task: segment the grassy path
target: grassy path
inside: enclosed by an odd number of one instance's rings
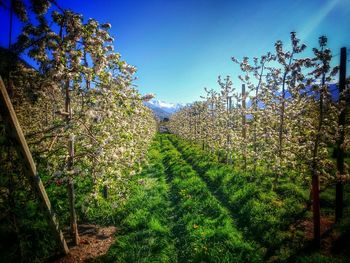
[[[283,185],[279,190],[282,192],[279,194],[267,186],[263,180],[260,184],[244,175],[238,174],[230,166],[219,164],[211,160],[204,152],[173,136],[168,136],[182,156],[193,168],[207,184],[208,188],[215,197],[230,211],[232,216],[236,220],[238,227],[248,239],[255,241],[264,249],[266,259],[277,256],[281,259],[287,259],[298,247],[299,243],[294,240],[300,239],[304,233],[291,232],[289,226],[296,221],[295,215],[303,214],[306,197],[294,185],[288,184],[288,193],[283,193]]]
[[[106,256],[100,258],[95,262],[142,262],[146,263],[153,262],[177,262],[177,253],[175,245],[176,236],[174,238],[172,230],[174,222],[172,219],[173,211],[170,200],[169,193],[169,188],[166,182],[166,178],[158,141],[155,141],[151,147],[148,154],[149,158],[149,163],[142,173],[134,178],[131,191],[131,196],[125,207],[118,214],[121,224],[121,232],[117,235],[115,244],[110,249]]]
[[[179,262],[256,262],[261,260],[260,253],[255,245],[244,240],[241,233],[237,230],[228,210],[212,195],[204,182],[186,161],[182,159],[181,155],[171,143],[166,136],[162,136],[162,151],[164,155],[164,162],[171,187],[172,196],[176,214],[175,219],[177,223],[174,229],[179,238],[178,241],[179,252],[178,256]]]
[[[291,223],[296,221],[295,217],[302,210],[305,199],[304,193],[294,184],[280,184],[277,189],[272,190],[269,181],[261,175],[254,177],[240,173],[230,166],[219,163],[206,152],[172,135],[158,134],[148,153],[149,162],[140,174],[134,177],[131,184],[131,196],[126,205],[115,212],[120,231],[117,231],[115,244],[111,246],[107,254],[90,262],[176,262],[301,262],[327,262],[327,258],[317,254],[307,257],[298,259],[297,247],[302,245],[301,239],[305,233],[290,228]],[[296,257],[291,259],[291,254]]]
[[[181,156],[166,136],[158,135],[149,152],[149,164],[140,175],[134,178],[131,191],[132,195],[124,208],[118,214],[121,230],[117,233],[116,240],[106,255],[94,260],[94,262],[209,262],[261,262],[261,254],[254,243],[248,242],[244,239],[241,232],[237,230],[228,210],[212,195],[204,182],[185,160]]]

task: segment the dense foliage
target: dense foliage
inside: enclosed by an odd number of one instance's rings
[[[317,172],[324,183],[336,180],[335,173],[330,173],[332,164],[329,160],[328,146],[335,143],[340,129],[337,124],[338,112],[344,105],[335,105],[334,96],[337,92],[337,87],[328,85],[335,82],[334,78],[338,68],[332,68],[330,64],[332,57],[331,51],[326,48],[327,38],[320,37],[320,48],[313,50],[314,58],[301,57],[306,46],[300,42],[293,31],[291,37],[291,51],[286,51],[281,41],[275,42],[275,54],[269,53],[251,61],[245,56],[242,61],[232,58],[233,62],[239,65],[242,73],[238,78],[243,87],[241,92],[228,76],[224,79],[219,77],[218,82],[220,87],[219,91],[205,89],[206,93],[202,100],[189,105],[173,115],[169,124],[170,131],[187,139],[202,143],[206,147],[213,151],[224,151],[226,161],[241,167],[243,171],[255,173],[259,170],[273,174],[276,181],[294,172],[294,175],[307,180],[312,172]],[[349,147],[349,129],[346,125],[346,136],[343,148]],[[345,171],[343,179],[348,177]]]
[[[327,39],[324,35],[319,38],[319,48],[313,48],[313,58],[301,57],[307,45],[300,43],[295,32],[291,32],[290,50],[286,51],[281,41],[275,42],[275,52],[264,55],[251,61],[245,56],[241,62],[233,57],[232,61],[240,66],[242,73],[239,77],[242,87],[241,92],[234,88],[230,75],[223,79],[219,76],[218,83],[221,91],[205,89],[206,93],[202,100],[188,105],[172,116],[168,125],[170,132],[202,145],[202,147],[216,153],[219,160],[233,165],[243,173],[248,173],[253,179],[261,174],[273,180],[272,189],[276,190],[282,182],[290,182],[303,181],[310,183],[310,202],[313,210],[314,238],[316,246],[320,246],[321,233],[320,190],[336,184],[335,218],[338,222],[342,216],[343,204],[343,187],[350,179],[349,168],[344,161],[344,153],[349,150],[350,134],[349,116],[350,104],[349,86],[346,82],[346,51],[343,47],[340,66],[331,68],[332,52],[327,47]],[[340,67],[338,86],[333,83]],[[338,158],[336,162],[330,158],[332,154]]]
[[[66,225],[70,216],[72,234],[76,234],[76,222],[110,222],[110,210],[122,205],[129,196],[129,181],[132,176],[140,171],[147,150],[156,129],[156,123],[151,111],[143,105],[143,101],[150,99],[151,95],[142,96],[133,86],[134,75],[136,68],[126,63],[114,49],[114,39],[109,33],[110,23],[101,24],[94,19],[85,20],[82,15],[69,10],[63,10],[53,1],[32,1],[30,9],[23,9],[26,5],[14,10],[24,22],[23,30],[17,41],[6,54],[1,64],[1,74],[4,79],[18,118],[50,198],[62,224]],[[40,249],[36,250],[22,245],[24,241],[33,246],[40,243],[30,239],[35,225],[21,223],[28,219],[30,213],[41,215],[33,193],[25,180],[20,160],[15,157],[10,133],[5,131],[1,119],[1,174],[4,178],[1,182],[1,204],[2,224],[7,232],[17,234],[17,246],[8,260],[30,260],[48,256]],[[17,58],[21,54],[27,54],[36,65],[36,69]],[[27,208],[26,199],[33,199],[34,205]],[[19,177],[14,179],[14,173],[19,169]],[[21,236],[27,231],[32,233],[26,237]],[[25,255],[29,251],[37,251],[29,256]],[[10,224],[14,228],[6,229]],[[38,221],[43,223],[44,218]]]

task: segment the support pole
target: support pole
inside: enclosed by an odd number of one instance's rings
[[[349,107],[350,101],[349,95],[349,91],[346,92],[345,88],[346,84],[346,47],[341,48],[340,59],[339,84],[339,104],[341,108],[341,112],[340,112],[338,120],[339,134],[336,147],[337,159],[337,171],[340,176],[344,175],[344,148],[343,146],[345,138],[345,127],[346,121],[347,107]],[[340,222],[339,221],[343,215],[343,183],[339,177],[336,184],[336,199],[335,218],[336,222]]]
[[[245,84],[242,84],[242,94],[241,92],[242,100],[242,135],[244,148],[243,153],[244,171],[248,170],[247,169],[247,165],[246,150],[247,152],[246,145],[246,97]]]
[[[35,164],[28,146],[19,123],[11,102],[1,77],[0,78],[0,113],[4,120],[6,124],[6,129],[7,133],[15,143],[16,149],[21,157],[23,158],[25,166],[26,175],[44,208],[47,213],[51,227],[59,243],[64,254],[68,254],[69,250],[59,226],[59,223],[52,209],[52,207],[40,177],[37,172]]]

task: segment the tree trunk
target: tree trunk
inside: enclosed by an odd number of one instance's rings
[[[242,84],[242,129],[243,147],[244,147],[243,152],[243,157],[244,171],[246,171],[247,167],[247,160],[246,156],[247,152],[246,141],[246,99],[245,84]]]
[[[282,84],[282,95],[281,106],[279,131],[278,144],[278,150],[279,166],[280,166],[278,171],[277,171],[274,184],[274,188],[275,188],[278,182],[279,177],[282,175],[282,169],[281,171],[283,159],[283,134],[285,117],[285,113],[286,93],[286,82],[287,76],[290,71],[290,67],[293,59],[294,53],[294,51],[293,51],[289,60],[288,66],[285,69],[285,71],[283,75]]]
[[[288,71],[286,70],[283,77],[282,90],[282,95],[281,106],[280,111],[281,109],[280,116],[279,132],[278,141],[278,150],[279,168],[277,172],[276,172],[274,184],[274,189],[276,188],[278,181],[279,178],[282,174],[282,170],[281,172],[282,167],[283,157],[283,132],[284,128],[285,112],[285,98],[286,94],[285,87],[286,78],[288,73]]]
[[[321,85],[319,105],[319,115],[318,126],[314,145],[312,163],[312,201],[313,213],[314,235],[314,242],[316,247],[320,247],[320,209],[319,186],[319,174],[317,170],[317,164],[318,150],[321,139],[321,135],[323,126],[324,118],[324,104],[325,82],[325,72],[322,77],[322,81]]]
[[[264,72],[264,64],[261,65],[261,70],[259,76],[259,80],[257,85],[255,89],[254,109],[254,114],[255,114],[253,122],[254,127],[253,130],[253,150],[254,154],[253,167],[253,173],[255,176],[256,172],[258,158],[257,147],[257,131],[258,111],[258,99],[259,89],[262,81],[262,77]]]
[[[227,115],[226,124],[226,129],[227,133],[226,140],[226,164],[229,164],[230,162],[230,128],[230,103],[231,97],[227,96],[226,99],[226,111]]]
[[[345,104],[341,111],[339,115],[338,124],[339,129],[340,127],[339,137],[337,141],[336,149],[337,157],[337,170],[339,175],[343,175],[345,171],[344,170],[344,150],[343,145],[345,138],[345,129],[344,131],[345,126],[347,109],[350,100],[348,90],[346,95],[344,94],[345,90],[346,80],[346,49],[344,46],[341,50],[340,64],[339,81],[339,93],[340,95],[339,100],[339,104],[341,108],[343,103]],[[336,196],[335,219],[338,223],[343,215],[343,185],[342,181],[338,178],[336,185]]]
[[[336,200],[335,217],[335,221],[338,222],[339,222],[343,215],[343,183],[338,181],[336,184]]]
[[[319,247],[320,245],[320,208],[319,189],[319,178],[318,174],[314,169],[312,177],[312,196],[313,202],[312,200],[313,216],[314,236],[315,247]]]
[[[75,197],[74,186],[73,177],[70,175],[68,179],[68,196],[69,200],[70,216],[70,230],[74,245],[78,245],[79,243],[79,237],[77,225],[77,218],[75,208]],[[70,172],[73,168],[74,160],[74,136],[71,136],[71,137],[69,141],[69,154],[68,169]]]
[[[77,225],[77,218],[75,208],[75,202],[74,183],[72,175],[70,174],[68,178],[68,182],[67,186],[69,206],[70,212],[70,230],[74,245],[78,245],[79,243],[79,237]],[[73,169],[74,163],[74,135],[71,135],[71,136],[68,142],[68,152],[69,156],[68,160],[67,169],[70,173]],[[65,91],[66,95],[65,102],[65,109],[66,113],[68,113],[66,118],[67,126],[70,122],[72,117],[72,112],[70,102],[69,85],[69,81],[67,81],[66,84]]]

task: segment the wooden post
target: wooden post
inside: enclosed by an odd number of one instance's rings
[[[211,152],[215,153],[215,138],[212,136],[216,133],[214,131],[215,127],[215,123],[214,114],[215,116],[214,109],[214,104],[215,106],[214,99],[214,95],[212,90],[211,97],[211,127],[210,125],[211,130],[209,130],[209,134],[211,135],[210,140],[212,144],[210,150]]]
[[[231,139],[230,135],[231,129],[231,118],[232,100],[232,96],[228,96],[227,99],[227,128],[228,132],[227,137],[227,149],[228,147],[227,156],[227,164],[232,164],[232,159],[231,154],[232,156],[231,147]]]
[[[70,230],[74,245],[79,245],[79,237],[77,225],[77,218],[75,208],[75,203],[74,182],[71,173],[68,177],[67,189],[68,193],[68,199],[70,211]],[[69,87],[69,80],[67,80],[65,87],[65,112],[69,114],[66,115],[66,121],[68,127],[70,123],[72,118],[72,112]],[[67,166],[68,171],[72,172],[74,164],[74,135],[72,134],[68,142],[68,157],[69,155]]]
[[[313,213],[314,239],[314,243],[316,247],[320,247],[320,236],[321,238],[320,231],[320,207],[319,188],[319,177],[317,173],[318,172],[313,172],[312,179],[312,205]]]
[[[73,179],[72,175],[69,175],[67,188],[68,192],[69,203],[70,213],[70,227],[71,235],[73,239],[73,243],[76,245],[80,244],[79,243],[79,237],[77,225],[77,218],[75,208],[75,196]],[[74,135],[71,135],[71,136],[68,143],[69,147],[69,149],[68,170],[71,172],[73,168],[74,164]]]
[[[193,127],[192,123],[193,125],[192,116],[192,108],[189,108],[188,112],[189,124],[189,137],[191,147],[193,144],[192,133],[193,135]]]
[[[196,111],[197,111],[196,113],[197,131],[197,135],[196,144],[199,143],[201,137],[200,124],[200,109],[198,104],[196,107],[197,108]]]
[[[343,145],[345,138],[345,127],[346,121],[347,107],[349,107],[350,101],[348,90],[345,96],[346,76],[346,47],[341,48],[340,61],[339,84],[339,104],[341,108],[341,111],[338,118],[339,136],[337,140],[336,148],[337,158],[337,171],[339,175],[344,175],[344,149]],[[339,178],[336,184],[336,196],[335,219],[338,223],[343,214],[343,184]]]
[[[242,121],[242,137],[244,141],[243,142],[244,148],[243,153],[244,171],[246,171],[247,167],[246,150],[247,150],[246,147],[246,97],[245,84],[242,84]]]
[[[194,142],[197,143],[198,128],[197,125],[198,125],[197,120],[197,110],[195,107],[193,112],[194,126],[195,131],[194,136]],[[196,105],[193,106],[196,107]]]
[[[102,192],[104,199],[107,199],[108,197],[108,187],[109,186],[105,185],[104,184]]]
[[[0,112],[6,124],[7,133],[13,140],[16,146],[17,151],[23,158],[26,170],[26,175],[33,188],[38,195],[39,199],[47,213],[49,220],[51,226],[64,254],[68,254],[69,250],[62,233],[60,229],[58,221],[54,213],[49,199],[47,195],[41,179],[37,173],[36,166],[33,159],[14,110],[11,102],[1,77],[0,78]]]
[[[318,151],[321,139],[322,128],[324,124],[324,106],[326,79],[326,71],[323,71],[320,89],[319,106],[319,115],[318,126],[315,140],[313,149],[312,168],[312,204],[313,214],[314,236],[314,243],[317,248],[319,248],[321,244],[321,231],[320,226],[321,228],[320,207],[320,198],[319,173],[317,169],[318,162],[317,161]],[[321,52],[323,52],[323,47],[321,43]],[[325,66],[323,63],[323,67]]]

